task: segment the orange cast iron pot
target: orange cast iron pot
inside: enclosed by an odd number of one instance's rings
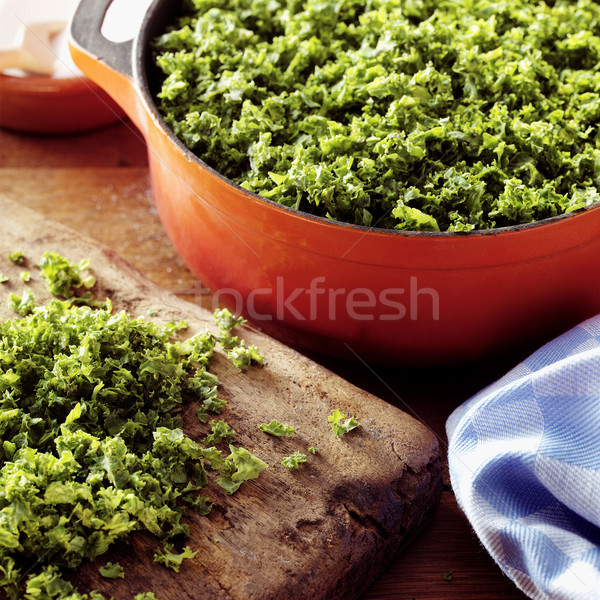
[[[489,358],[508,351],[517,356],[600,311],[600,278],[597,271],[600,254],[600,206],[529,225],[466,234],[407,232],[370,229],[322,219],[284,207],[244,190],[213,170],[191,152],[166,127],[153,102],[156,84],[149,41],[164,31],[179,3],[168,0],[154,0],[134,40],[113,44],[100,35],[100,25],[111,0],[82,0],[71,24],[71,50],[77,66],[120,104],[146,138],[154,198],[164,227],[186,264],[218,300],[241,313],[268,333],[300,348],[367,361],[401,365],[447,365]]]

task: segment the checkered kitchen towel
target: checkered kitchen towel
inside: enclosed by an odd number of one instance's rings
[[[479,393],[456,410],[447,421],[450,475],[457,500],[481,541],[505,573],[531,598],[549,600],[600,600],[600,316],[583,323],[543,347],[497,382]]]

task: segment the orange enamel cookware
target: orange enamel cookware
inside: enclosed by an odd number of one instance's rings
[[[242,313],[257,326],[288,343],[309,350],[367,361],[401,365],[447,365],[485,359],[508,352],[518,356],[600,310],[600,206],[529,225],[471,233],[423,233],[372,229],[321,219],[277,204],[246,191],[220,175],[189,151],[166,127],[153,102],[156,84],[149,41],[164,31],[179,3],[171,0],[154,0],[135,39],[118,45],[103,38],[99,30],[110,0],[82,0],[71,24],[71,51],[78,67],[118,102],[140,130],[147,142],[153,194],[164,227],[184,261],[218,301]]]
[[[48,76],[30,76],[22,77],[0,73],[0,127],[29,133],[58,135],[78,133],[102,127],[115,122],[124,116],[122,111],[102,89],[87,79],[78,77],[66,78],[56,78]]]

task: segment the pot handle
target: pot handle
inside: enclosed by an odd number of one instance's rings
[[[145,124],[138,95],[139,90],[134,81],[133,56],[133,40],[121,42],[113,42],[103,36],[101,29],[107,11],[113,0],[80,0],[76,10],[71,20],[69,31],[69,42],[72,58],[87,78],[100,86],[118,103],[144,135],[146,131]]]
[[[71,21],[70,30],[71,39],[83,49],[110,68],[128,77],[133,78],[132,54],[133,40],[122,42],[113,42],[104,37],[100,31],[107,11],[113,0],[80,0],[79,4]]]

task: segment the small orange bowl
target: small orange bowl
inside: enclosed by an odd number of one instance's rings
[[[0,73],[0,127],[28,133],[53,134],[70,134],[95,129],[113,123],[124,117],[124,113],[108,94],[97,85],[85,77],[55,78],[47,76],[17,76]]]
[[[368,361],[402,365],[446,365],[486,359],[508,352],[517,357],[582,320],[600,312],[600,278],[597,274],[600,254],[600,206],[527,225],[466,233],[425,233],[369,229],[319,218],[282,206],[247,191],[214,171],[185,147],[166,126],[155,105],[151,88],[153,80],[149,41],[163,31],[178,3],[154,0],[134,41],[117,45],[101,37],[100,26],[110,0],[82,0],[71,26],[71,49],[76,65],[119,103],[144,135],[149,151],[149,163],[155,201],[165,229],[185,262],[215,297],[284,342],[314,351]]]

